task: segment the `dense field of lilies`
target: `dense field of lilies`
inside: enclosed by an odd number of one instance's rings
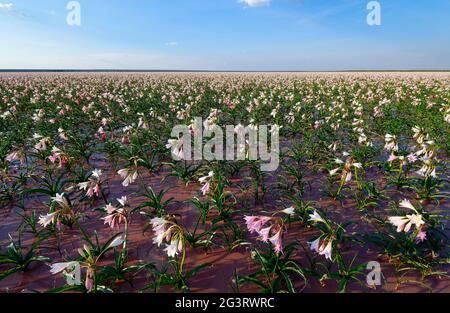
[[[0,81],[0,292],[297,292],[450,291],[448,242],[450,122],[450,77],[449,73],[283,74],[164,74],[5,74]],[[194,117],[202,117],[204,127],[233,125],[237,127],[271,125],[280,132],[279,168],[271,172],[261,171],[261,160],[175,160],[173,154],[181,155],[185,147],[171,133],[173,127],[180,124],[192,126]]]

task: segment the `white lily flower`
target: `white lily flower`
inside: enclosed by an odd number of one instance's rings
[[[128,203],[128,201],[127,196],[122,196],[122,197],[117,199],[117,201],[122,205],[120,206],[125,207]]]
[[[166,251],[168,256],[170,257],[174,257],[178,254],[179,250],[179,240],[175,240],[171,242],[170,245],[166,245],[166,248],[163,250]]]
[[[346,183],[352,180],[352,172],[349,171],[345,177],[345,181]]]
[[[422,218],[422,215],[418,214],[411,214],[413,215],[399,216],[389,217],[389,219],[388,219],[390,223],[397,227],[397,232],[401,232],[404,231],[405,233],[409,232],[409,231],[414,224],[416,228],[420,228],[425,223]]]
[[[330,176],[334,176],[339,170],[341,168],[337,168],[329,171]]]
[[[411,215],[407,215],[405,216],[409,219],[409,223],[405,226],[405,232],[408,232],[411,226],[415,224],[416,228],[420,228],[424,223],[425,225],[425,221],[423,221],[422,216],[423,215],[417,214],[413,214]]]
[[[54,275],[62,272],[67,269],[72,269],[78,265],[79,265],[79,262],[73,261],[71,262],[69,262],[57,263],[51,265],[50,273]]]
[[[320,255],[324,255],[327,259],[332,260],[332,241],[331,239],[325,247],[325,241],[319,249],[319,253]]]
[[[153,239],[153,243],[158,245],[158,247],[162,244],[164,239],[166,236],[166,232],[165,227],[166,221],[164,218],[154,217],[156,218],[152,218],[150,222],[151,222],[153,230],[154,231],[156,236]]]
[[[310,217],[310,221],[315,222],[320,222],[325,223],[325,220],[320,216],[316,210],[315,209],[314,213],[309,215]]]
[[[116,237],[109,245],[107,249],[112,248],[119,246],[123,244],[124,240],[121,236]]]
[[[294,215],[295,213],[295,209],[294,207],[291,207],[287,208],[281,211],[284,213],[288,215]]]
[[[64,194],[56,194],[56,196],[55,197],[51,197],[51,200],[55,201],[57,203],[63,208],[68,208],[69,206],[69,204],[66,197],[65,198]]]
[[[138,176],[137,171],[130,171],[130,170],[126,168],[118,171],[118,173],[124,180],[122,184],[125,187],[127,187],[131,184],[135,182]]]
[[[416,211],[416,208],[412,205],[410,201],[406,199],[405,199],[401,201],[399,205],[400,207],[405,208],[412,209],[410,210]]]
[[[336,158],[335,161],[336,164],[344,164],[344,161],[340,160],[342,159]]]
[[[409,219],[403,216],[396,216],[394,217],[389,217],[389,219],[388,219],[390,223],[397,227],[397,232],[401,232],[404,230],[406,223],[408,223]]]
[[[94,171],[92,171],[92,176],[96,178],[96,179],[100,179],[100,178],[102,175],[102,170],[94,169]]]
[[[51,224],[54,223],[56,216],[57,216],[57,212],[53,212],[55,213],[50,213],[45,215],[41,215],[38,222],[42,227],[46,227]]]
[[[317,239],[311,242],[308,242],[309,246],[310,244],[310,249],[313,251],[319,252],[319,250],[320,238],[317,238]]]

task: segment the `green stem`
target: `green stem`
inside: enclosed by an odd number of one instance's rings
[[[182,240],[183,247],[183,251],[182,258],[180,263],[179,272],[180,277],[182,276],[184,261],[185,263],[186,251],[185,245],[184,238]]]
[[[120,267],[124,267],[123,266],[126,261],[127,255],[127,247],[128,229],[128,218],[125,218],[125,224],[124,239],[123,248],[121,254],[121,262]]]
[[[345,183],[345,181],[347,177],[348,173],[347,172],[343,178],[342,178],[340,186],[336,194],[336,197],[340,195],[342,189]]]

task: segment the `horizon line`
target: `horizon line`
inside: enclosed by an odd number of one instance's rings
[[[262,73],[317,73],[336,72],[334,73],[343,72],[450,72],[450,69],[437,70],[429,69],[378,69],[374,70],[370,69],[343,70],[184,70],[162,69],[0,69],[0,73],[25,73],[29,72],[36,73],[43,72],[41,73],[50,72],[60,73],[81,72],[116,72],[133,73],[131,72],[143,73],[147,72],[149,73],[154,72],[171,73],[169,72],[178,73],[190,73],[188,72],[197,73]]]

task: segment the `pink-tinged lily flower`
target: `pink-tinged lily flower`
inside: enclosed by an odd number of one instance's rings
[[[395,135],[387,134],[385,136],[385,146],[384,148],[388,151],[393,151],[397,152],[399,148],[398,147],[397,138]]]
[[[18,160],[19,160],[18,151],[14,151],[12,152],[6,156],[6,161],[11,162]]]
[[[282,233],[283,229],[281,226],[280,228],[270,239],[269,237],[269,241],[273,244],[274,248],[274,251],[277,253],[283,253],[282,248],[283,250],[282,241]]]
[[[319,129],[323,123],[323,121],[315,121],[314,126],[315,129]]]
[[[64,194],[56,194],[56,196],[55,197],[51,197],[51,200],[56,202],[61,208],[66,209],[64,210],[70,209],[70,206],[67,199]]]
[[[393,154],[391,154],[388,159],[387,162],[391,163],[392,162],[396,160],[397,158],[398,157]]]
[[[201,177],[199,180],[200,183],[204,185],[202,186],[201,190],[202,194],[205,195],[210,191],[210,184],[212,179],[214,175],[214,172],[212,171],[210,171],[208,175],[204,177]]]
[[[270,217],[260,216],[245,216],[244,218],[246,222],[247,228],[250,232],[250,233],[254,233],[255,232],[259,233],[264,225],[265,224],[271,219]]]
[[[37,144],[36,143],[34,147],[38,152],[46,150],[48,145],[50,141],[50,138],[46,137],[44,137],[38,134],[34,134],[33,138],[37,140],[39,140]]]
[[[63,152],[58,148],[54,146],[52,149],[52,153],[48,158],[52,164],[58,163],[60,168],[64,167],[67,162],[68,162],[68,158],[65,154],[64,152]]]
[[[402,232],[408,233],[411,228],[414,224],[418,230],[425,223],[422,218],[422,215],[418,214],[411,214],[413,215],[399,216],[389,217],[389,219],[388,219],[390,223],[397,227],[397,232]]]
[[[41,215],[38,222],[42,227],[46,227],[51,224],[54,224],[56,220],[58,213],[59,212],[53,212],[55,213],[50,213],[45,215]]]
[[[140,117],[138,123],[138,128],[147,129],[149,129],[148,123],[145,121],[144,121],[143,117]]]
[[[110,204],[109,204],[105,207],[106,213],[107,211],[107,216],[103,218],[105,222],[104,223],[104,224],[108,224],[111,229],[115,228],[120,229],[120,225],[124,220],[125,222],[126,213],[125,209],[120,208],[120,209],[115,207]]]
[[[61,139],[66,141],[69,140],[69,139],[67,135],[67,134],[63,128],[59,128],[58,130],[58,134]]]
[[[204,185],[203,185],[200,191],[201,191],[202,195],[206,195],[209,192],[210,188],[210,183],[208,182]]]
[[[340,166],[339,167],[329,171],[330,176],[334,176],[335,175],[340,171],[341,171],[341,181],[346,183],[351,181],[353,176],[352,171],[352,167],[356,172],[356,169],[362,169],[362,164],[358,162],[351,156],[347,152],[343,152],[343,156],[347,158],[345,162],[342,160],[338,158],[337,158],[333,161]]]
[[[20,164],[24,164],[25,162],[25,156],[22,151],[17,150],[10,153],[6,156],[6,161],[10,162],[19,161]]]
[[[162,244],[164,239],[166,236],[166,230],[165,228],[166,224],[166,220],[163,218],[156,217],[150,220],[153,230],[156,236],[153,239],[153,243],[158,245],[158,247]]]
[[[183,160],[184,158],[184,147],[183,149],[184,144],[182,139],[169,139],[167,144],[166,147],[167,148],[171,150],[173,156],[180,160]]]
[[[165,218],[156,217],[150,220],[155,236],[152,241],[159,246],[166,240],[166,247],[164,250],[169,257],[175,257],[179,252],[183,251],[184,245],[184,240],[183,229],[176,222],[168,220]]]
[[[91,292],[93,288],[94,280],[93,278],[94,276],[93,270],[90,268],[88,268],[86,273],[85,286],[88,292]]]
[[[260,239],[260,240],[264,242],[268,242],[270,238],[270,233],[272,229],[273,226],[271,224],[271,226],[264,228],[259,231]]]
[[[422,177],[436,177],[436,169],[431,159],[432,158],[424,157],[420,159],[423,163],[421,169],[415,172]]]
[[[259,216],[245,216],[246,225],[251,234],[255,232],[259,235],[258,239],[266,243],[271,242],[276,253],[283,253],[282,248],[282,239],[284,226],[281,220],[281,224],[277,222],[279,220],[273,217]],[[263,227],[270,221],[272,222],[266,227]]]
[[[101,191],[101,186],[102,182],[101,179],[102,175],[102,171],[97,169],[95,169],[87,182],[83,182],[78,184],[77,186],[78,186],[80,190],[87,190],[86,195],[86,196],[91,197],[95,195],[95,196],[100,197]]]
[[[108,138],[107,137],[106,133],[103,128],[104,127],[100,127],[95,135],[96,138],[101,140],[104,141]]]
[[[427,239],[427,233],[425,231],[421,231],[417,234],[416,239],[416,244],[423,242]]]
[[[318,255],[324,255],[327,259],[332,260],[332,239],[327,242],[328,241],[324,240],[321,245],[320,241],[320,237],[315,240],[311,242],[307,243],[310,245],[310,249],[316,252],[320,254]]]
[[[124,180],[122,184],[124,187],[128,187],[131,184],[135,182],[138,176],[138,174],[136,170],[131,170],[126,168],[118,171],[118,173]]]
[[[345,176],[345,181],[346,183],[351,181],[352,179],[352,173],[351,171],[345,172],[344,170]]]
[[[407,158],[410,163],[413,163],[417,161],[417,158],[415,154],[413,153],[412,153],[408,155]]]

